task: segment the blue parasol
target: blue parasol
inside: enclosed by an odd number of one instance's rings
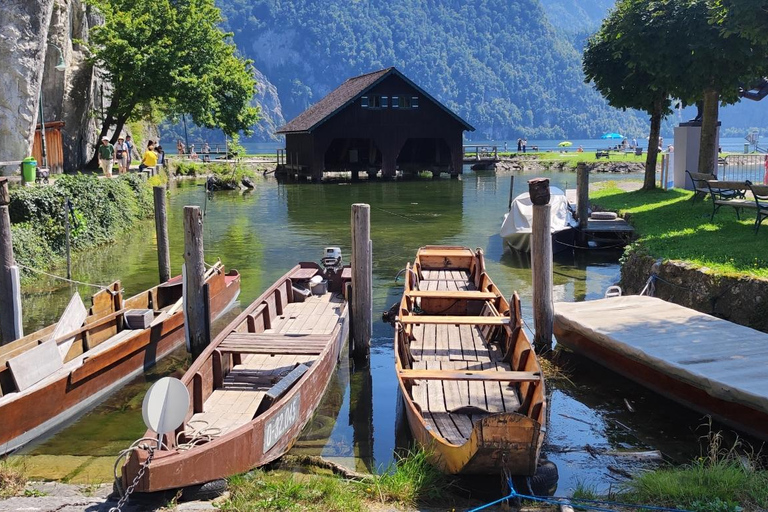
[[[621,134],[613,132],[611,133],[606,133],[601,136],[601,139],[622,139],[624,138]]]

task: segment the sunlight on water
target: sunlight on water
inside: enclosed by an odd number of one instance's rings
[[[344,359],[319,411],[295,449],[324,456],[357,469],[379,470],[390,463],[403,429],[397,424],[398,392],[392,356],[393,329],[377,317],[399,299],[401,288],[394,278],[423,244],[449,244],[483,248],[489,273],[506,296],[519,291],[527,326],[531,326],[531,277],[528,260],[504,249],[498,230],[508,202],[510,175],[498,176],[491,172],[466,172],[459,181],[447,179],[347,184],[279,184],[273,179],[259,180],[254,192],[220,192],[208,199],[200,185],[184,180],[170,198],[169,217],[172,269],[180,272],[183,245],[182,206],[199,204],[205,213],[204,227],[207,262],[220,258],[227,268],[237,268],[242,274],[241,304],[248,304],[298,260],[319,260],[326,245],[340,245],[347,262],[350,254],[350,204],[361,202],[370,204],[374,258],[374,326],[370,370],[351,369]],[[663,400],[576,358],[571,358],[571,382],[552,383],[548,448],[550,458],[560,465],[560,489],[565,492],[581,480],[606,485],[605,466],[583,450],[587,444],[598,448],[659,447],[674,456],[686,457],[695,447],[695,414],[684,415],[678,426],[665,425],[665,412],[675,410]],[[26,450],[32,477],[90,483],[111,479],[111,463],[117,452],[143,433],[140,406],[145,390],[157,377],[180,371],[187,361],[181,351],[54,436]],[[128,296],[156,284],[157,266],[154,226],[150,220],[128,234],[118,243],[74,258],[74,279],[103,284],[120,278]],[[619,276],[617,253],[558,256],[554,268],[555,300],[571,301],[598,298]],[[44,279],[25,288],[24,305],[26,333],[55,321],[74,290]],[[575,173],[552,173],[548,175],[553,186],[574,188]],[[527,190],[527,180],[535,176],[516,176],[515,195]],[[593,175],[593,180],[628,179],[624,176]],[[623,398],[634,402],[635,414],[628,413]],[[79,287],[82,296],[91,296],[94,288]],[[213,329],[225,326],[222,320]]]

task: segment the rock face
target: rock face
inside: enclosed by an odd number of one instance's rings
[[[636,294],[641,291],[652,274],[660,277],[654,282],[655,290],[654,296],[689,308],[768,333],[768,280],[764,279],[717,275],[705,268],[701,268],[679,261],[657,261],[649,256],[632,252],[624,260],[621,270],[621,285],[625,294]]]
[[[92,148],[98,133],[98,94],[101,90],[99,79],[92,66],[86,62],[85,49],[73,40],[87,40],[89,27],[100,22],[99,18],[90,14],[82,0],[5,0],[0,5],[0,18],[13,21],[3,23],[0,29],[0,88],[6,93],[0,96],[0,161],[16,161],[30,155],[35,129],[40,122],[39,99],[42,85],[42,113],[44,122],[63,121],[62,138],[65,170],[77,169],[84,164]],[[18,165],[0,167],[0,173],[9,174],[18,170]],[[55,69],[62,57],[66,66],[63,70]]]
[[[43,63],[45,58],[49,25],[53,8],[54,0],[4,0],[0,5],[0,19],[4,20],[0,26],[0,95],[0,162],[18,161],[29,156],[38,112],[38,94],[43,72]],[[18,164],[0,166],[0,173],[7,174],[18,169]]]
[[[257,83],[256,91],[253,100],[254,103],[259,105],[261,110],[260,116],[260,120],[254,128],[253,140],[278,140],[278,136],[274,135],[277,129],[285,124],[285,120],[282,112],[282,108],[277,89],[260,70],[255,70],[255,76]]]

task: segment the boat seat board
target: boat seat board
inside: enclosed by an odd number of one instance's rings
[[[54,340],[50,340],[34,347],[8,360],[7,365],[9,368],[15,384],[18,391],[23,391],[62,368],[63,364],[62,358],[58,346]]]
[[[439,298],[463,300],[492,300],[498,297],[494,292],[488,292],[464,290],[415,290],[407,292],[406,294],[414,298]]]
[[[220,430],[219,435],[223,435],[251,421],[256,413],[265,394],[264,390],[246,389],[248,388],[228,389],[215,389],[204,403],[204,412],[194,414],[187,423],[189,429],[199,429],[204,428]]]
[[[410,380],[436,380],[459,381],[485,381],[508,382],[533,382],[541,380],[541,374],[537,372],[515,371],[500,371],[496,370],[486,371],[429,370],[400,370],[399,374],[402,378]]]
[[[715,397],[742,403],[768,412],[768,373],[764,372],[768,364],[768,334],[653,297],[641,296],[623,296],[613,298],[573,303],[555,303],[555,324],[558,329],[574,331],[615,352],[698,387]]]
[[[510,318],[498,316],[449,316],[427,315],[403,315],[399,321],[403,324],[426,324],[449,325],[488,325],[493,326],[510,324]]]

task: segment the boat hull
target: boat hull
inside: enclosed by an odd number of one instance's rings
[[[580,333],[566,328],[555,318],[554,333],[560,344],[665,397],[682,404],[700,413],[711,416],[724,424],[745,432],[764,440],[768,440],[768,413],[741,403],[734,402],[713,396],[703,389],[616,352]]]
[[[342,348],[349,335],[348,304],[345,300],[322,352],[296,384],[272,406],[257,415],[253,420],[206,443],[185,451],[173,449],[158,451],[136,486],[136,492],[153,492],[199,484],[238,474],[271,462],[286,453],[292,446],[318,406],[335,370]],[[211,363],[218,351],[217,347],[228,335],[244,325],[256,305],[280,303],[275,296],[283,287],[286,280],[290,283],[290,271],[262,295],[227,327],[188,370],[182,379],[193,399],[192,409],[202,409],[204,401],[197,390],[210,388],[211,382],[217,380]],[[124,485],[130,484],[148,457],[148,452],[140,449],[128,459],[122,471]],[[163,437],[168,446],[174,446],[173,436],[167,435]],[[194,411],[190,410],[187,421],[191,419]],[[147,436],[156,436],[151,432],[147,432]]]
[[[56,428],[99,403],[126,382],[152,366],[159,360],[185,342],[183,314],[178,313],[154,326],[139,332],[111,350],[98,353],[99,360],[93,357],[94,367],[88,363],[88,352],[78,357],[71,366],[71,370],[52,378],[47,384],[29,392],[6,395],[0,405],[3,428],[0,432],[0,453],[6,453],[16,449]],[[216,275],[208,280],[211,289],[210,309],[212,318],[216,318],[234,302],[240,291],[240,276],[235,270],[229,275]]]
[[[575,230],[571,227],[552,233],[552,249],[554,254],[574,249],[575,243]],[[514,250],[528,254],[531,250],[531,232],[525,233],[515,233],[504,238],[504,240],[509,247]]]

